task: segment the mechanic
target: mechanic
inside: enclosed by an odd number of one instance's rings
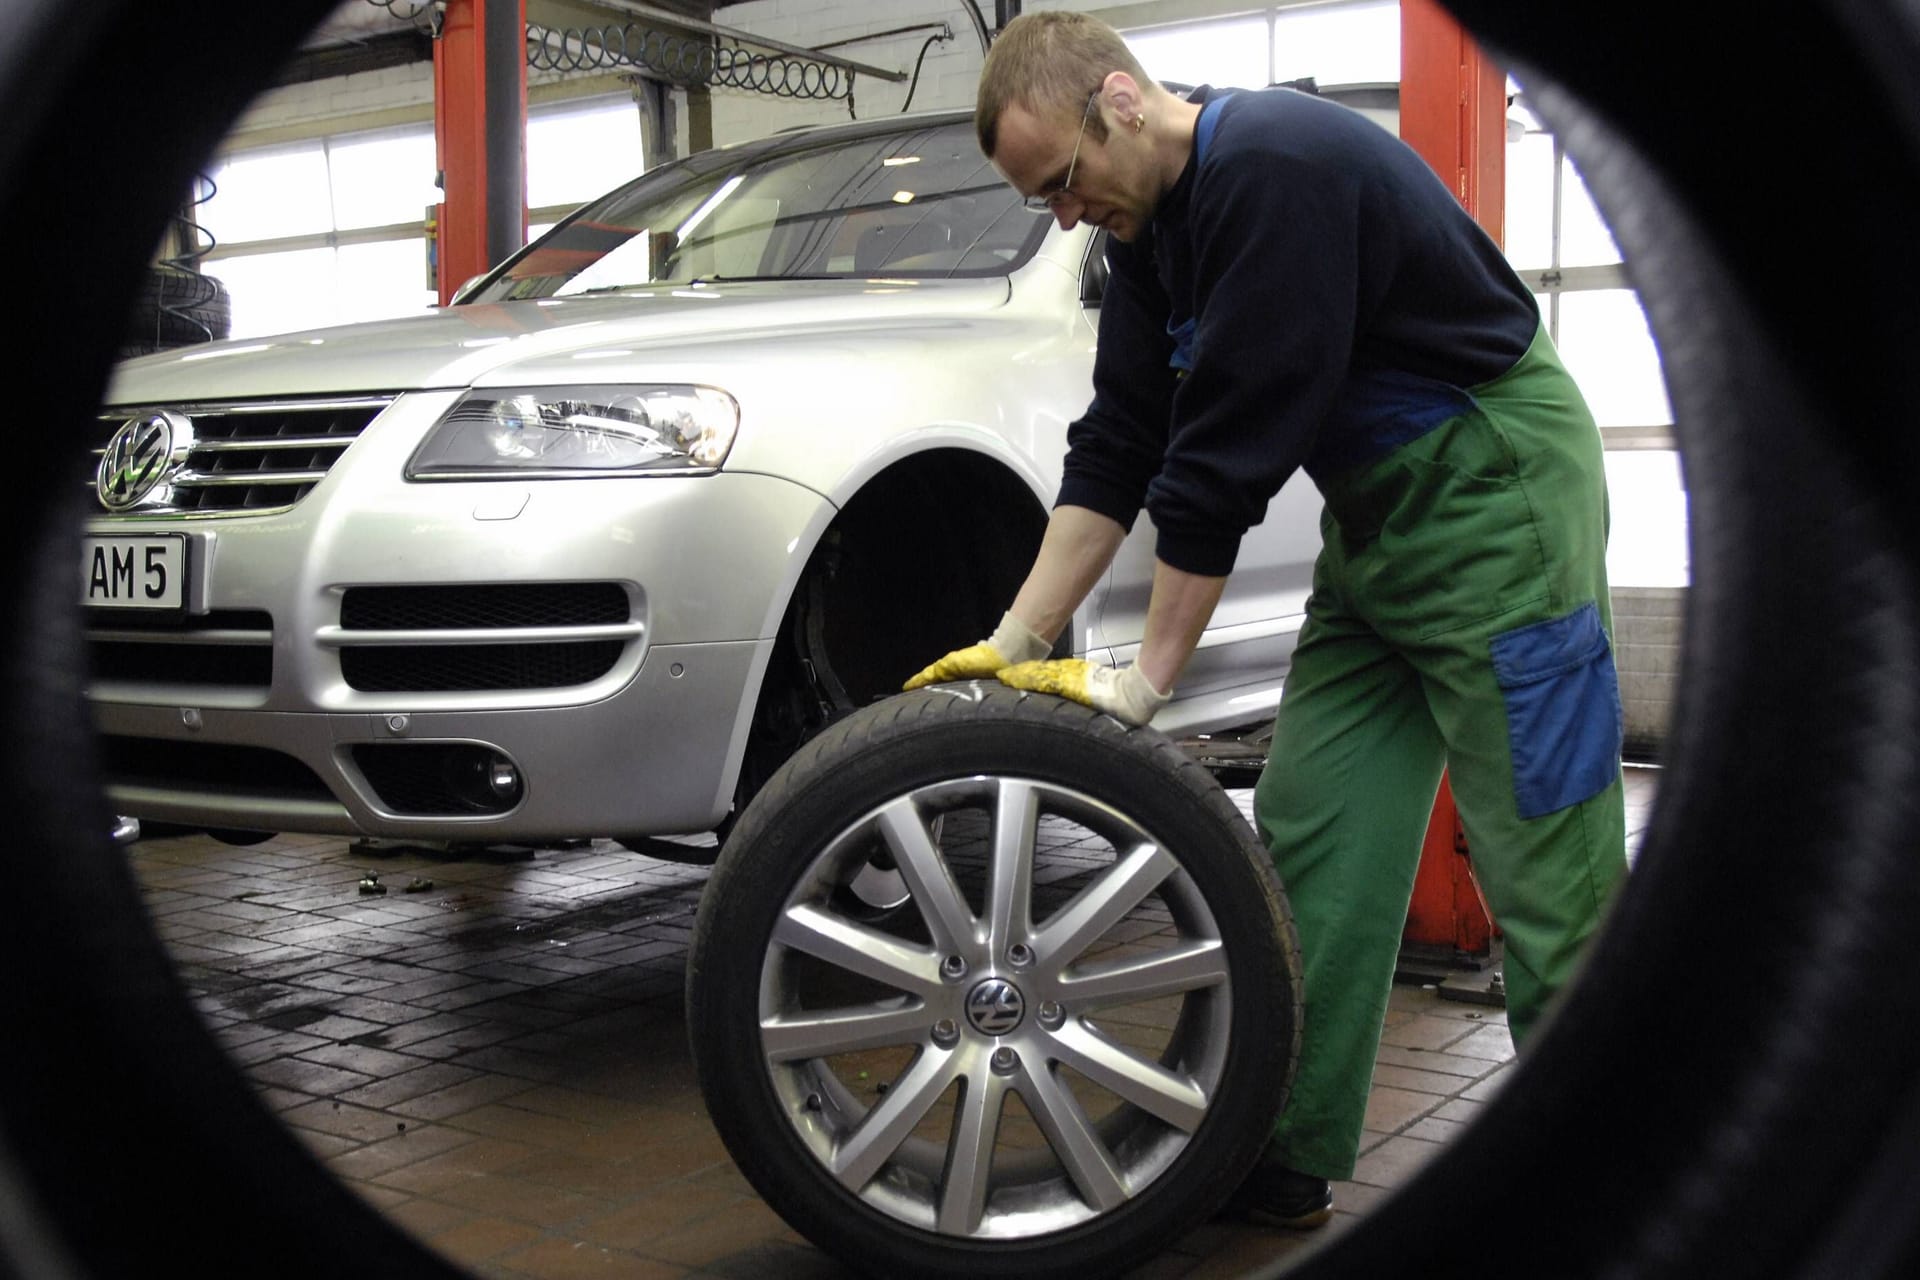
[[[1069,429],[1063,481],[1034,566],[991,637],[936,661],[906,685],[993,676],[1016,688],[1062,694],[1139,726],[1164,705],[1220,598],[1242,536],[1293,472],[1303,467],[1323,495],[1322,550],[1253,809],[1295,913],[1304,959],[1305,1019],[1297,1075],[1273,1137],[1230,1207],[1269,1226],[1315,1227],[1331,1217],[1331,1180],[1351,1178],[1421,842],[1443,770],[1448,771],[1483,893],[1504,934],[1508,1025],[1520,1045],[1569,976],[1625,868],[1620,709],[1604,558],[1608,515],[1599,431],[1543,327],[1536,302],[1494,245],[1417,154],[1360,114],[1301,91],[1198,89],[1183,101],[1150,79],[1113,29],[1081,13],[1050,11],[1019,16],[996,39],[982,73],[975,120],[982,148],[1001,176],[1067,229],[1084,220],[1111,232],[1091,405]],[[1156,570],[1138,659],[1122,669],[1045,657],[1145,506],[1156,532]]]

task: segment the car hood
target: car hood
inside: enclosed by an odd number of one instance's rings
[[[508,383],[519,366],[539,364],[550,381],[555,358],[629,353],[747,342],[804,334],[891,334],[984,313],[1005,305],[1012,287],[1008,277],[959,280],[780,281],[664,286],[612,295],[459,305],[421,316],[188,347],[126,362],[116,370],[104,403],[127,406],[202,400],[389,392]]]

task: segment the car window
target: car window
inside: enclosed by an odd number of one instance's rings
[[[1033,254],[1052,219],[1029,210],[979,153],[970,122],[961,120],[887,132],[777,140],[753,147],[702,153],[658,170],[583,208],[511,260],[499,274],[465,301],[480,302],[555,296],[698,280],[974,276],[1006,274]]]

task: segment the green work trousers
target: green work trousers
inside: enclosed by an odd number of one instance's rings
[[[1511,1035],[1518,1046],[1573,970],[1625,868],[1618,684],[1608,640],[1611,624],[1605,568],[1607,501],[1599,433],[1544,331],[1510,372],[1470,391],[1477,406],[1380,458],[1322,481],[1324,544],[1254,811],[1295,913],[1304,959],[1305,1007],[1301,1053],[1290,1100],[1276,1127],[1274,1153],[1294,1169],[1334,1180],[1352,1176],[1382,1027],[1426,826],[1444,767],[1451,784],[1476,876],[1505,943],[1504,975]]]

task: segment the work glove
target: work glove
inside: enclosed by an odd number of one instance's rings
[[[997,673],[1001,682],[1015,688],[1058,695],[1094,708],[1135,726],[1147,724],[1158,710],[1170,700],[1170,694],[1156,691],[1135,663],[1118,669],[1078,658],[1041,661],[1030,661],[1004,668]]]
[[[948,654],[925,668],[906,682],[902,690],[911,690],[935,683],[991,677],[1008,665],[1044,658],[1052,648],[1008,610],[991,636],[975,644]]]

